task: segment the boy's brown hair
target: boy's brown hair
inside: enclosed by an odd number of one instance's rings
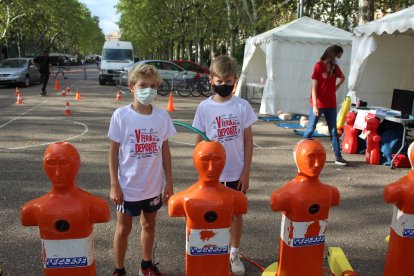
[[[210,76],[212,77],[216,77],[223,78],[228,76],[232,76],[237,77],[237,64],[235,60],[231,57],[224,55],[220,55],[215,58],[212,62],[210,66]]]
[[[137,82],[139,78],[149,78],[154,77],[156,78],[158,82],[158,87],[163,81],[161,77],[160,77],[159,73],[156,68],[152,65],[146,64],[140,64],[136,66],[128,73],[128,85],[130,86],[134,86],[136,82]]]

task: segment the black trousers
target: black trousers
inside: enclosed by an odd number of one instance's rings
[[[49,72],[45,73],[41,73],[42,88],[42,92],[46,92],[46,86],[47,86],[50,74]]]

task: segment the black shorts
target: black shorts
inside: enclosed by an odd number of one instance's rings
[[[235,180],[237,181],[224,182],[220,182],[224,185],[225,185],[225,186],[238,191],[241,191],[241,187],[238,189],[237,187],[239,180]]]
[[[124,201],[122,205],[116,205],[117,211],[126,214],[130,216],[140,216],[141,212],[143,211],[147,213],[152,213],[157,211],[161,208],[162,204],[162,203],[161,193],[160,195],[153,198],[147,199],[140,201],[131,202],[129,201]]]

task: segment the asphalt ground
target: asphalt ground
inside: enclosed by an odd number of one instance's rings
[[[16,104],[15,87],[0,86],[0,188],[0,267],[5,275],[42,275],[42,253],[38,227],[23,227],[20,222],[20,209],[24,203],[48,192],[51,186],[42,168],[42,156],[47,146],[51,143],[62,140],[69,140],[80,152],[82,162],[77,181],[80,187],[91,193],[102,197],[110,204],[111,218],[109,223],[96,224],[94,229],[97,275],[111,275],[114,266],[112,244],[115,222],[115,208],[109,201],[109,175],[107,162],[108,146],[107,132],[111,115],[116,108],[131,103],[131,96],[124,93],[121,101],[115,100],[117,87],[113,85],[99,86],[97,78],[97,68],[92,66],[87,68],[86,80],[83,71],[74,69],[65,73],[68,79],[59,79],[61,87],[71,86],[71,90],[80,90],[82,100],[76,101],[74,92],[65,97],[57,95],[54,91],[54,79],[49,80],[47,97],[39,97],[40,85],[20,89],[23,96],[23,104]],[[362,275],[382,275],[387,247],[385,239],[389,232],[393,206],[383,203],[383,188],[388,184],[407,174],[409,169],[392,169],[381,165],[377,166],[366,164],[363,155],[343,155],[351,164],[347,167],[335,165],[333,154],[329,147],[328,138],[319,138],[327,150],[327,161],[320,177],[322,182],[338,187],[341,197],[340,205],[331,209],[326,237],[326,247],[333,246],[342,248],[354,269]],[[292,154],[293,147],[301,138],[288,129],[277,127],[273,123],[259,120],[253,125],[254,141],[253,163],[248,194],[249,208],[245,219],[241,253],[265,268],[278,259],[281,214],[272,212],[269,203],[271,193],[282,186],[295,176],[297,171]],[[157,214],[156,260],[166,275],[185,275],[185,218],[169,218],[166,205]],[[177,127],[178,134],[170,140],[175,191],[181,191],[195,182],[198,178],[192,163],[195,134],[182,127]],[[172,119],[191,124],[197,105],[203,98],[174,96],[175,111],[170,113]],[[137,275],[140,263],[139,224],[136,219],[129,241],[126,263],[127,275]],[[260,268],[245,261],[247,275],[261,275]],[[168,97],[159,96],[155,104],[166,109]],[[72,116],[64,116],[66,102],[70,103]],[[259,103],[252,103],[254,110],[258,113]]]

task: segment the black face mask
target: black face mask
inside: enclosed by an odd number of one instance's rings
[[[213,83],[213,91],[222,97],[226,97],[230,95],[232,93],[234,86],[234,84],[232,85],[225,84],[221,85],[214,85]]]

